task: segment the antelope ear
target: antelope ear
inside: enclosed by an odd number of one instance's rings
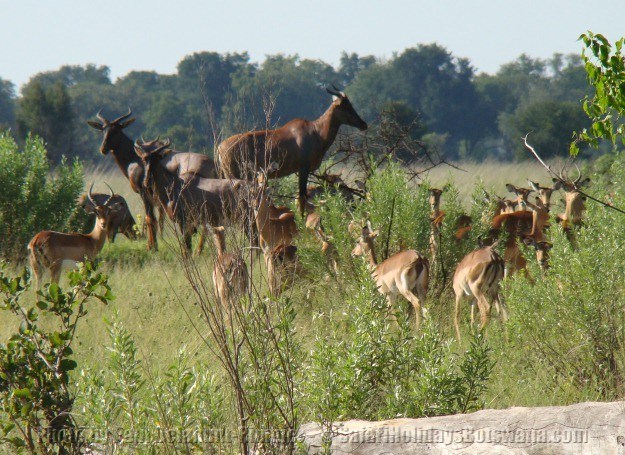
[[[580,188],[589,184],[591,180],[588,176],[587,178],[580,182],[577,186]]]
[[[516,187],[513,185],[508,183],[504,186],[506,186],[506,188],[509,192],[513,192],[516,193]]]
[[[554,191],[557,190],[561,189],[563,186],[563,185],[562,181],[556,178],[554,178],[552,179],[554,183],[553,188]]]
[[[93,204],[88,203],[82,206],[86,213],[93,214],[95,213],[95,208]]]
[[[528,183],[532,190],[537,192],[539,191],[538,184],[528,179]]]
[[[87,124],[93,128],[101,131],[104,129],[104,125],[98,122],[92,121],[87,121]]]
[[[124,129],[130,125],[134,122],[135,122],[136,118],[133,118],[129,119],[120,124],[120,126],[123,130]]]
[[[377,228],[375,231],[371,232],[370,237],[374,238],[378,236],[379,235],[379,231]]]
[[[117,211],[121,210],[124,206],[124,204],[120,201],[117,202],[109,206],[111,210],[116,211]]]

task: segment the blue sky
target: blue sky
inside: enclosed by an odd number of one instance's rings
[[[132,70],[154,70],[160,73],[174,73],[177,64],[184,56],[197,51],[237,52],[248,51],[253,61],[261,62],[267,54],[298,54],[303,58],[320,59],[336,66],[343,51],[385,58],[420,43],[438,42],[458,57],[467,57],[478,71],[493,73],[503,64],[525,53],[533,57],[548,58],[555,52],[577,53],[582,49],[577,37],[586,30],[602,33],[612,41],[625,35],[625,5],[623,1],[539,0],[512,1],[506,0],[338,0],[294,1],[138,0],[115,1],[69,0],[0,0],[0,49],[4,58],[0,70],[0,77],[12,81],[19,87],[37,72],[58,69],[62,64],[93,64],[110,66],[113,80]]]

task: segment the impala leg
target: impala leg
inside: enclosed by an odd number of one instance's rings
[[[164,235],[164,226],[166,218],[166,214],[164,209],[163,206],[159,204],[158,207],[159,218],[158,223],[158,230],[160,233],[162,239]]]
[[[480,321],[479,332],[483,331],[489,321],[491,305],[486,298],[483,293],[479,293],[476,297],[477,297],[477,302],[480,313]]]
[[[463,293],[462,292],[456,294],[456,298],[454,316],[454,325],[457,339],[460,343],[461,339],[459,325],[460,306],[463,299]],[[472,316],[473,318],[473,314],[472,312]]]
[[[196,247],[195,254],[197,256],[198,256],[202,253],[205,241],[206,236],[208,235],[206,227],[206,225],[202,224],[199,230],[198,235],[198,243]]]
[[[55,261],[55,262],[51,264],[50,269],[51,279],[51,283],[59,283],[62,266],[62,261]]]
[[[425,319],[425,313],[423,313],[423,308],[420,301],[418,297],[409,290],[405,290],[402,294],[412,305],[414,309],[415,317],[415,321],[416,329],[419,330],[420,325],[420,321],[422,314]]]
[[[35,285],[36,289],[39,289],[40,285],[41,275],[41,268],[39,263],[36,257],[32,252],[29,256],[29,260],[32,272],[35,279]]]

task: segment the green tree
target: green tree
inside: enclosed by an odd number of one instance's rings
[[[49,159],[55,163],[59,163],[63,154],[70,155],[73,148],[73,127],[72,123],[74,118],[71,106],[71,99],[65,86],[58,81],[49,86],[34,78],[22,89],[22,98],[18,101],[17,122],[19,134],[24,138],[30,133],[35,134],[43,138],[47,143]]]
[[[14,85],[9,81],[0,79],[0,130],[6,129],[12,127],[15,122],[15,94]]]
[[[625,124],[623,120],[625,113],[625,56],[623,52],[624,38],[617,40],[613,46],[603,35],[594,33],[590,31],[580,37],[586,47],[582,53],[588,80],[595,89],[594,95],[585,97],[583,105],[584,110],[592,122],[591,126],[576,134],[576,140],[571,144],[570,153],[576,155],[579,151],[578,142],[587,142],[596,148],[600,140],[610,140],[614,146],[618,140],[625,145]]]
[[[528,156],[528,152],[520,138],[531,132],[531,143],[539,151],[541,156],[548,157],[565,154],[568,149],[573,132],[582,128],[588,123],[583,111],[578,103],[557,101],[546,99],[519,106],[512,114],[502,114],[499,124],[501,133],[518,160]]]

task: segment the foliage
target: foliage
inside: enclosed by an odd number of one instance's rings
[[[391,322],[384,297],[380,295],[368,276],[369,272],[363,267],[353,296],[344,303],[345,319],[332,312],[318,314],[313,321],[316,327],[315,340],[308,367],[306,388],[308,392],[306,402],[315,421],[319,422],[326,432],[330,430],[334,421],[352,419],[376,420],[400,417],[420,417],[472,411],[483,407],[481,398],[493,366],[490,358],[490,350],[482,336],[475,338],[466,353],[460,356],[454,354],[449,343],[444,341],[433,324],[427,322],[417,335],[400,308],[396,323]]]
[[[56,82],[52,85],[48,86],[36,79],[25,85],[22,91],[22,96],[18,101],[18,108],[16,118],[18,129],[22,138],[26,138],[29,134],[37,135],[45,139],[49,152],[49,157],[52,162],[59,163],[64,153],[72,147],[73,135],[73,115],[69,93],[65,85],[60,82]]]
[[[36,306],[28,307],[21,302],[29,286],[27,276],[11,277],[0,271],[0,290],[3,299],[0,309],[10,312],[21,321],[19,332],[11,335],[6,344],[0,345],[0,420],[1,425],[0,442],[11,445],[16,450],[23,447],[31,453],[57,453],[55,447],[63,454],[68,450],[76,451],[82,441],[76,430],[76,424],[72,409],[75,397],[70,388],[70,374],[77,366],[72,347],[79,321],[87,314],[86,303],[94,297],[105,304],[113,298],[105,275],[99,273],[91,263],[84,263],[79,269],[69,273],[69,290],[63,291],[54,283],[37,292]],[[39,322],[40,313],[55,321],[49,329]]]
[[[10,133],[1,133],[0,138],[0,180],[4,186],[0,198],[0,257],[7,259],[20,259],[25,256],[27,243],[36,233],[44,229],[55,230],[63,230],[75,206],[76,200],[83,186],[83,175],[82,166],[77,161],[71,166],[63,160],[53,173],[50,172],[50,165],[46,156],[46,150],[42,140],[33,136],[28,136],[21,151]]]
[[[613,46],[603,35],[594,33],[590,31],[580,36],[585,46],[582,55],[589,83],[594,87],[595,93],[593,97],[586,97],[583,104],[584,110],[592,122],[591,128],[582,130],[576,136],[576,141],[571,144],[570,153],[576,155],[579,150],[576,142],[582,141],[587,142],[596,147],[601,139],[610,141],[614,145],[619,138],[621,143],[625,145],[625,124],[622,119],[625,114],[625,57],[622,50],[625,43],[625,38],[618,39]]]

